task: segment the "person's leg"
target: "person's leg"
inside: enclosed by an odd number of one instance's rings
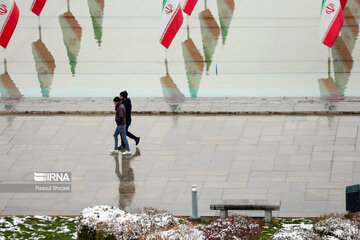
[[[120,132],[119,131],[119,127],[117,126],[113,135],[114,137],[114,150],[117,150],[118,146],[118,136]]]
[[[126,133],[126,125],[121,125],[123,126],[119,126],[120,133],[121,137],[124,142],[126,150],[129,151],[130,151],[129,145],[127,140]]]
[[[130,138],[134,140],[137,138],[137,137],[130,132],[129,133],[128,129],[130,125],[127,125],[126,128],[126,135]]]

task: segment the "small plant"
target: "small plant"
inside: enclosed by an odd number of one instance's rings
[[[328,217],[322,220],[321,220],[314,225],[315,232],[316,232],[323,236],[324,235],[335,237],[342,240],[360,240],[360,230],[357,224],[351,220],[345,218],[345,216],[339,215],[329,215]]]
[[[244,216],[234,215],[229,217],[223,218],[219,218],[204,227],[203,230],[204,239],[213,240],[224,240],[233,239],[248,240],[252,240],[259,239],[260,233],[260,227],[253,218]]]
[[[172,227],[177,224],[177,219],[168,212],[161,211],[154,209],[145,209],[136,214],[128,213],[116,207],[108,206],[94,206],[96,207],[87,208],[83,210],[79,220],[78,231],[78,240],[89,240],[94,239],[109,240],[122,239],[126,240],[135,239],[140,239],[140,237],[160,230]]]

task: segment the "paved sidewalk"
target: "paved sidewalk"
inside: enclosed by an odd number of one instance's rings
[[[138,151],[131,141],[132,157],[118,158],[108,155],[108,150],[112,148],[113,142],[112,136],[114,127],[113,117],[107,116],[92,117],[70,116],[1,116],[0,121],[0,184],[11,183],[33,183],[33,171],[68,171],[72,173],[72,193],[0,193],[0,215],[17,214],[25,214],[78,215],[83,208],[97,204],[107,204],[133,208],[150,206],[168,210],[177,215],[190,215],[191,210],[190,199],[191,184],[197,184],[199,189],[199,206],[201,215],[215,215],[209,209],[210,200],[238,198],[280,199],[282,204],[279,216],[318,216],[325,213],[345,211],[344,186],[360,183],[360,159],[359,116],[335,116],[329,117],[311,116],[135,116],[130,130],[142,137]]]
[[[360,98],[354,97],[349,97],[342,101],[336,102],[329,102],[320,98],[196,98],[174,97],[168,97],[166,98],[132,98],[133,108],[134,113],[143,114],[164,114],[168,113],[189,114],[197,114],[201,113],[206,114],[239,114],[243,115],[256,114],[303,114],[328,115],[351,114],[360,114]],[[86,114],[93,115],[94,113],[102,115],[108,115],[113,113],[112,98],[24,98],[12,99],[0,98],[0,114],[7,114],[12,113],[23,114],[27,113],[38,114]]]

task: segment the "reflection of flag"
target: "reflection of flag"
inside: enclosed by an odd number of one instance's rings
[[[359,35],[359,25],[360,1],[358,0],[349,0],[346,6],[343,11],[345,20],[344,21],[344,25],[341,31],[341,35],[336,40],[332,49],[333,62],[335,77],[335,84],[339,87],[343,94],[345,94],[346,87],[350,78],[354,62],[352,55],[352,53]]]
[[[6,98],[17,99],[21,98],[22,96],[22,95],[9,75],[10,74],[5,73],[0,75],[0,88],[1,96]]]
[[[343,94],[337,85],[335,84],[333,79],[331,78],[327,78],[325,79],[319,79],[319,83],[320,93],[321,97],[329,101],[337,101],[345,99]]]
[[[360,10],[360,6],[353,2],[357,2],[359,0],[352,0],[348,2],[348,6],[344,8],[343,15],[344,13],[344,25],[342,28],[341,32],[341,36],[345,42],[347,46],[349,51],[352,53],[353,50],[357,39],[359,34],[359,26],[358,21]]]
[[[67,12],[59,16],[59,20],[60,24],[62,30],[64,43],[66,47],[72,74],[74,75],[77,62],[77,58],[80,48],[81,39],[82,35],[82,29],[78,22],[72,14],[71,12]]]
[[[199,0],[186,0],[185,4],[184,5],[183,10],[186,14],[190,16],[192,14],[193,10],[195,7],[198,1]]]
[[[37,71],[38,79],[40,83],[41,92],[43,97],[49,97],[49,95],[52,83],[55,67],[56,67],[54,58],[43,42],[40,39],[32,43],[32,50],[34,58],[36,70]]]
[[[178,88],[176,84],[174,82],[170,75],[168,75],[161,77],[160,80],[162,88],[163,94],[166,100],[171,100],[169,101],[176,100],[180,100],[184,98],[185,97]]]
[[[320,22],[319,35],[321,40],[323,44],[331,48],[333,45],[342,27],[344,20],[344,18],[342,8],[339,0],[323,0],[322,5]]]
[[[181,26],[183,22],[183,17],[179,0],[163,0],[162,13],[160,31],[160,42],[165,48],[169,48],[170,45],[177,33]]]
[[[19,10],[14,0],[2,0],[0,3],[0,24],[1,28],[0,37],[0,46],[6,48],[9,42],[16,27],[18,21],[19,15]]]
[[[342,37],[340,35],[335,42],[335,43],[332,49],[333,62],[335,77],[335,81],[337,86],[339,87],[343,94],[344,94],[346,87],[347,83],[348,83],[351,71],[353,67],[353,60],[352,56],[347,47]]]
[[[43,8],[47,0],[32,0],[32,2],[30,10],[35,14],[39,16],[40,15]]]
[[[97,40],[98,44],[99,48],[100,47],[102,40],[102,26],[104,11],[104,0],[88,0],[88,4],[91,17],[94,31],[95,39]]]
[[[215,19],[209,9],[205,9],[207,10],[202,11],[199,15],[203,45],[204,52],[206,65],[206,69],[208,72],[212,61],[212,57],[214,53],[220,33],[220,29]]]
[[[217,3],[219,15],[221,29],[222,39],[222,43],[224,46],[228,32],[233,15],[234,9],[235,9],[235,5],[234,0],[217,0]]]
[[[193,39],[189,39],[183,42],[182,43],[182,49],[185,62],[185,66],[191,97],[197,97],[198,92],[202,75],[204,68],[204,60],[203,56],[202,56],[192,40]]]

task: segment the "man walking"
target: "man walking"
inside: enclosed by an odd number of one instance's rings
[[[126,112],[125,107],[121,102],[120,98],[116,96],[113,100],[115,107],[115,121],[117,125],[113,137],[114,135],[114,140],[115,144],[114,146],[114,150],[110,151],[111,154],[117,154],[118,152],[118,136],[120,133],[121,139],[124,143],[125,149],[127,150],[122,153],[124,155],[129,155],[131,154],[129,146],[126,135]]]
[[[128,95],[127,91],[122,91],[120,94],[120,99],[124,105],[125,106],[126,114],[126,135],[130,138],[134,140],[136,145],[138,145],[140,140],[140,137],[137,137],[130,132],[129,133],[128,129],[131,124],[132,119],[131,118],[131,114],[132,108],[131,101],[128,97]],[[121,142],[121,147],[120,145],[119,150],[124,149],[125,147],[123,139]]]

